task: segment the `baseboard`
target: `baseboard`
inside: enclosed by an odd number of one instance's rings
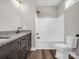
[[[32,46],[31,51],[36,51],[37,50],[34,46],[33,48]]]
[[[51,49],[57,49],[53,47],[54,48],[51,48],[41,47],[39,48],[38,48],[35,50],[40,49],[45,49],[45,50],[49,49],[53,50]]]

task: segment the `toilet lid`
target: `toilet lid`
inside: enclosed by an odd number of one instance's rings
[[[67,48],[67,45],[63,43],[58,43],[54,45],[56,46],[55,47],[63,48]]]

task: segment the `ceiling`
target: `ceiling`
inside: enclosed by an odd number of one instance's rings
[[[60,0],[36,0],[36,5],[39,6],[55,6],[60,5],[58,4],[62,1]]]

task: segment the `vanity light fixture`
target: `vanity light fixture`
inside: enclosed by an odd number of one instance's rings
[[[23,8],[23,2],[25,1],[21,0],[12,0],[12,2],[15,6],[15,7],[20,9]]]
[[[16,0],[18,8],[19,7],[21,7],[23,2],[22,0]]]
[[[22,0],[15,0],[20,4],[22,4]]]

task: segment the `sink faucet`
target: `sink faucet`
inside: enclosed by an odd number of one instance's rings
[[[16,33],[20,33],[21,31],[19,30],[23,28],[20,27],[18,27]]]

